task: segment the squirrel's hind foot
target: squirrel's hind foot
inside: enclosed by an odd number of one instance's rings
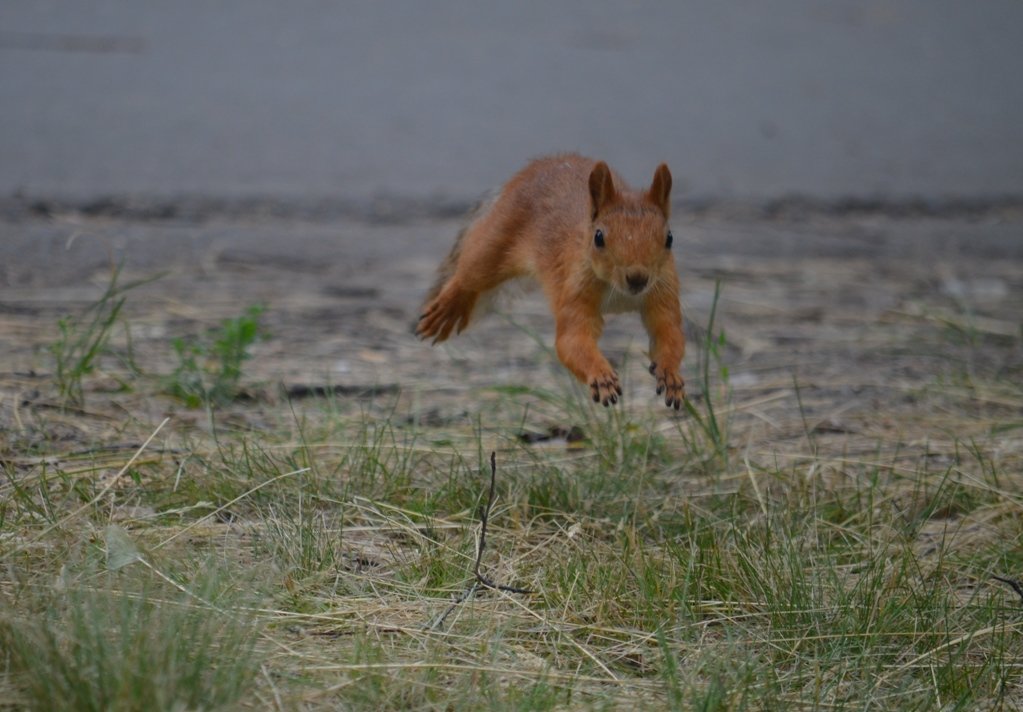
[[[454,289],[444,289],[432,300],[424,308],[416,329],[416,334],[421,340],[432,339],[433,344],[445,341],[453,332],[460,333],[468,326],[477,295],[464,293]]]

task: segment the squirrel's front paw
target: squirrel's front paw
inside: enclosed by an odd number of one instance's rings
[[[665,395],[665,403],[668,407],[672,407],[676,410],[680,409],[682,402],[685,398],[685,391],[684,382],[680,374],[676,372],[671,372],[659,367],[656,363],[651,363],[650,368],[650,373],[655,376],[657,382],[656,393]]]
[[[591,394],[594,401],[602,403],[605,407],[617,403],[618,397],[623,393],[617,375],[614,371],[609,371],[601,374],[591,379],[590,384]]]

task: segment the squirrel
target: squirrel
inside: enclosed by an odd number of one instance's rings
[[[536,159],[511,178],[491,201],[483,205],[461,233],[448,257],[440,266],[437,281],[427,295],[416,328],[417,337],[437,343],[466,328],[495,291],[512,278],[531,277],[539,282],[549,301],[556,324],[556,352],[562,364],[590,389],[593,400],[607,406],[617,403],[622,391],[616,371],[597,347],[606,314],[638,310],[649,336],[650,373],[655,377],[657,395],[664,394],[665,404],[678,411],[686,394],[680,368],[685,349],[678,276],[672,252],[673,235],[669,227],[671,175],[666,163],[659,165],[647,192],[633,191],[607,164],[572,153]]]

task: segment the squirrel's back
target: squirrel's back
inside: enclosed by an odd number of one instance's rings
[[[564,247],[562,238],[575,226],[584,224],[589,218],[587,179],[596,161],[573,153],[553,155],[533,160],[509,179],[498,193],[489,196],[474,208],[468,223],[458,234],[451,250],[439,267],[436,279],[426,296],[426,304],[433,300],[455,272],[469,237],[489,243],[493,252],[507,257],[507,265],[493,265],[495,272],[513,271],[512,277],[535,274],[537,261],[556,257],[552,253]]]
[[[592,217],[588,178],[597,162],[576,153],[560,153],[532,161],[507,181],[497,193],[489,197],[474,210],[469,223],[458,233],[451,251],[439,267],[436,280],[427,295],[426,303],[434,299],[457,268],[458,260],[470,238],[486,245],[491,254],[503,256],[503,264],[493,266],[495,275],[504,278],[537,274],[538,266],[552,267],[573,257],[565,253],[579,253],[585,250],[588,239],[587,228]],[[618,174],[611,172],[616,185],[627,190],[625,183]]]

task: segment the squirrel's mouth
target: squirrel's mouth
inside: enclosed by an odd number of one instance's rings
[[[636,292],[616,280],[610,283],[610,288],[605,293],[601,308],[602,313],[620,313],[637,310],[650,290],[650,284],[638,292]]]

